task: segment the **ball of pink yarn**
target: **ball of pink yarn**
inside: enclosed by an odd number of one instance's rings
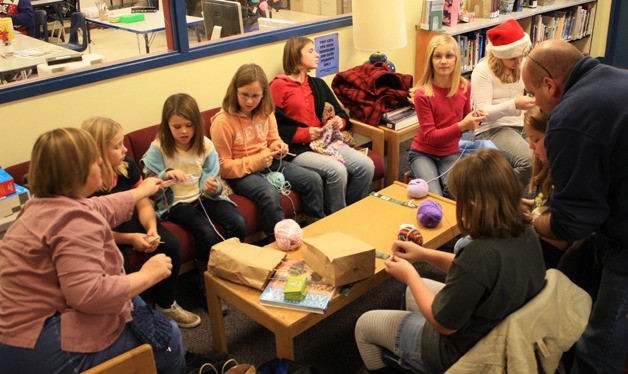
[[[433,228],[439,225],[442,219],[443,213],[442,208],[440,204],[434,201],[430,200],[426,200],[420,204],[418,210],[417,215],[417,219],[422,226],[429,228]]]
[[[419,178],[411,180],[408,184],[408,195],[412,198],[421,198],[425,197],[428,193],[429,189],[427,182],[424,180]]]
[[[280,249],[284,251],[289,251],[293,250],[297,248],[301,245],[303,237],[303,233],[301,228],[297,222],[291,219],[285,219],[280,221],[275,225],[274,230],[275,239]]]

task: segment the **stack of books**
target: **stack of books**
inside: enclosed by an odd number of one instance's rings
[[[407,127],[418,123],[418,119],[417,115],[413,106],[407,106],[397,109],[393,110],[383,114],[382,118],[382,122],[389,128],[395,130],[400,130]]]
[[[322,277],[316,273],[302,260],[289,259],[281,263],[260,296],[260,301],[261,305],[277,307],[316,313],[324,314],[336,290],[334,286],[328,283],[324,282]],[[304,297],[300,300],[288,298],[285,293],[286,289],[290,291],[290,283],[292,279],[300,277],[305,280],[305,292]],[[304,285],[296,285],[297,290]]]

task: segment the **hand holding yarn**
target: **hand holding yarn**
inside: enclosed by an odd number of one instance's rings
[[[433,228],[439,225],[443,217],[443,213],[441,205],[437,202],[430,200],[426,200],[420,204],[417,213],[417,219],[419,223],[425,227],[429,228]]]
[[[303,237],[303,233],[301,228],[297,222],[291,219],[285,219],[280,221],[275,225],[274,230],[275,239],[280,249],[284,251],[289,251],[293,250],[297,248],[301,245]]]
[[[408,184],[408,195],[412,198],[422,198],[428,195],[429,188],[427,182],[424,180],[419,178],[411,180]]]

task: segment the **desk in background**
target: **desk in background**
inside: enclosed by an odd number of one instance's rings
[[[165,30],[164,12],[160,11],[149,13],[142,13],[146,18],[142,21],[127,23],[114,23],[107,21],[102,21],[97,17],[86,19],[87,21],[96,25],[127,31],[136,34],[138,47],[138,51],[141,55],[141,49],[139,39],[139,35],[143,35],[145,43],[145,50],[147,54],[150,53],[150,45],[153,40],[149,40],[149,34],[153,34],[156,32]],[[186,22],[189,27],[194,27],[198,42],[202,41],[201,40],[199,27],[204,21],[202,17],[186,16]],[[109,18],[132,14],[130,8],[124,8],[110,11]]]
[[[29,69],[34,69],[39,64],[46,63],[46,59],[51,57],[68,56],[68,57],[81,56],[81,53],[19,33],[16,33],[16,38],[14,42],[14,51],[13,55],[0,57],[0,75],[3,81],[9,75],[18,76],[18,79],[9,79],[12,80],[19,80],[22,73]],[[19,52],[29,52],[30,56],[21,56]]]

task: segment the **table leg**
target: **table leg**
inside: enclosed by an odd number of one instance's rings
[[[150,52],[150,47],[148,34],[145,33],[144,36],[146,52],[148,55]]]
[[[276,348],[277,357],[285,359],[294,360],[294,338],[287,334],[279,332],[275,332]]]
[[[216,287],[212,286],[211,280],[208,276],[204,275],[206,295],[208,307],[208,313],[210,321],[211,332],[212,334],[213,348],[217,351],[227,353],[227,342],[223,314],[222,316],[221,298],[213,291]]]
[[[388,133],[384,136],[386,136],[387,168],[387,172],[386,181],[387,185],[391,184],[398,179],[399,169],[400,139],[398,135],[390,133]]]

